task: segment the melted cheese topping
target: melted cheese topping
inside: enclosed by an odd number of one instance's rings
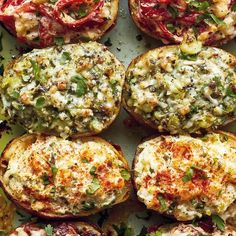
[[[225,227],[227,228],[223,232],[219,230],[215,230],[214,232],[209,234],[210,233],[205,232],[202,228],[191,225],[180,224],[178,225],[171,225],[161,226],[158,230],[157,232],[161,232],[161,236],[200,236],[204,235],[219,236],[236,236],[236,231],[234,230],[230,227]],[[148,234],[152,236],[159,234],[152,232],[154,233]]]
[[[104,3],[100,10],[94,14],[94,21],[87,26],[85,25],[81,25],[75,29],[71,30],[68,26],[62,24],[53,17],[49,17],[45,14],[39,14],[35,11],[27,12],[27,6],[30,5],[46,9],[51,13],[55,7],[57,1],[45,0],[24,0],[21,4],[17,6],[10,5],[5,8],[1,13],[3,15],[12,16],[15,21],[14,24],[16,32],[12,32],[19,38],[27,43],[31,45],[40,45],[41,41],[43,42],[43,47],[49,46],[56,43],[53,42],[53,38],[61,37],[66,43],[75,42],[81,39],[95,40],[103,34],[111,25],[111,21],[115,20],[117,10],[116,4],[116,0],[104,0]],[[67,17],[74,21],[75,19],[71,18],[70,15],[71,13],[69,8],[69,12]],[[102,22],[102,25],[100,22],[99,28],[96,24],[96,20]],[[81,10],[81,15],[85,14],[84,10]],[[80,8],[76,10],[79,12]],[[24,12],[24,8],[26,9]],[[6,23],[6,27],[8,26]],[[48,37],[44,38],[41,37]]]
[[[131,4],[131,13],[140,28],[152,36],[162,40],[164,44],[175,43],[181,43],[185,34],[194,31],[198,40],[202,41],[206,45],[213,45],[225,43],[236,36],[235,26],[236,24],[236,13],[234,9],[235,5],[235,1],[228,0],[198,1],[185,0],[174,3],[168,1],[159,3],[154,1],[134,0],[130,0]]]
[[[187,136],[172,137],[170,136],[164,136],[152,139],[143,143],[138,146],[134,172],[135,170],[135,182],[139,199],[144,202],[147,207],[162,213],[173,215],[179,220],[190,220],[203,215],[219,214],[224,212],[228,207],[236,198],[236,188],[235,184],[236,176],[236,158],[235,160],[236,151],[235,140],[221,134],[214,133],[198,139]]]
[[[122,88],[124,81],[124,67],[105,47],[95,42],[90,43],[65,45],[61,47],[55,47],[33,51],[24,55],[15,62],[9,69],[5,71],[4,77],[0,82],[2,90],[2,100],[6,113],[11,119],[16,120],[31,132],[36,132],[40,131],[48,133],[55,133],[65,137],[77,134],[99,133],[111,123],[117,115],[119,110],[121,97]]]
[[[199,132],[200,129],[215,128],[222,124],[236,114],[236,76],[235,69],[236,61],[235,57],[219,49],[209,47],[205,48],[197,55],[189,59],[180,51],[179,47],[172,46],[159,49],[152,50],[142,56],[133,62],[127,70],[126,79],[126,83],[124,89],[124,99],[127,109],[136,116],[137,116],[145,122],[160,131],[168,131],[172,133],[189,133]]]
[[[79,139],[72,141],[61,139],[54,136],[43,137],[38,135],[37,138],[33,144],[24,149],[18,148],[14,154],[10,157],[7,167],[3,173],[2,180],[8,191],[20,204],[25,204],[35,211],[43,213],[47,213],[58,215],[63,215],[67,214],[76,215],[99,209],[113,205],[117,199],[127,193],[127,179],[123,174],[127,172],[125,163],[121,161],[119,153],[109,144],[92,138],[88,139]]]

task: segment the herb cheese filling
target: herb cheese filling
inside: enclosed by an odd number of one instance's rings
[[[236,60],[234,56],[220,49],[209,47],[205,47],[197,54],[186,54],[182,52],[178,46],[170,46],[152,50],[133,60],[126,73],[126,82],[124,88],[124,103],[127,110],[135,117],[145,123],[160,131],[167,131],[173,134],[178,133],[193,133],[198,132],[202,129],[215,128],[222,125],[236,115]]]
[[[19,123],[31,132],[43,132],[57,134],[63,137],[79,135],[85,135],[98,133],[111,124],[119,112],[122,88],[124,81],[124,66],[103,46],[95,42],[75,44],[36,50],[24,55],[8,66],[0,82],[2,103],[6,115],[11,119]]]

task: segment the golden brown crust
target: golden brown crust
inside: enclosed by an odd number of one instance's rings
[[[66,214],[62,215],[54,214],[49,212],[47,213],[33,210],[28,204],[23,202],[19,202],[18,199],[14,198],[10,192],[8,188],[4,183],[3,176],[7,166],[6,165],[10,158],[14,153],[20,146],[24,149],[31,144],[36,140],[37,136],[41,136],[46,137],[48,135],[40,134],[27,134],[20,137],[14,139],[7,145],[2,154],[0,160],[0,185],[4,190],[8,197],[19,207],[34,215],[47,219],[72,219],[85,216],[92,215],[104,209],[94,209],[82,212],[82,213],[74,215],[70,214]],[[100,137],[92,137],[86,137],[80,138],[85,142],[91,140],[98,142],[110,147],[114,151],[118,157],[123,163],[125,168],[130,171],[128,163],[123,154],[123,153],[111,144]],[[115,205],[125,201],[128,199],[130,195],[131,181],[128,181],[126,187],[125,186],[126,191],[121,195],[117,198],[113,205]]]

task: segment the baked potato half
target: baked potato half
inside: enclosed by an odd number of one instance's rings
[[[155,229],[157,230],[153,229],[147,230],[150,232],[147,232],[146,236],[154,236],[158,235],[165,236],[192,236],[201,236],[205,235],[218,236],[232,236],[236,234],[236,228],[229,225],[225,226],[223,231],[213,227],[211,224],[208,228],[209,230],[210,228],[210,233],[207,229],[206,225],[204,225],[205,227],[197,226],[193,224],[188,224],[178,223],[180,224],[164,225]]]
[[[123,91],[123,104],[125,108],[136,120],[153,128],[161,132],[168,132],[172,134],[181,133],[199,133],[203,130],[214,129],[227,123],[235,119],[236,111],[236,57],[221,49],[210,47],[202,47],[200,42],[195,40],[189,43],[189,37],[184,43],[179,46],[167,46],[154,49],[149,51],[133,60],[126,71],[126,79]]]
[[[45,218],[57,219],[72,218],[87,216],[124,201],[129,197],[130,189],[130,176],[128,163],[121,152],[108,142],[98,137],[87,137],[71,140],[67,140],[54,136],[48,136],[37,134],[24,135],[13,140],[6,148],[0,159],[0,182],[5,191],[15,204],[32,214]]]
[[[115,25],[117,17],[119,5],[119,0],[98,0],[96,1],[82,0],[78,2],[73,0],[68,1],[62,0],[55,1],[47,0],[25,0],[14,2],[10,0],[0,0],[0,21],[5,28],[18,39],[19,42],[24,43],[31,47],[42,48],[54,45],[61,45],[65,43],[73,43],[83,41],[96,40],[100,38],[110,29]]]
[[[53,236],[79,236],[77,235],[84,236],[102,236],[104,235],[100,229],[95,226],[85,222],[68,222],[64,223],[30,223],[24,224],[18,227],[12,232],[7,236],[44,236],[48,235]]]
[[[133,179],[134,184],[139,200],[145,204],[147,208],[151,209],[168,216],[174,217],[180,221],[186,221],[201,217],[205,215],[216,215],[223,214],[236,198],[236,172],[235,167],[236,161],[235,157],[236,151],[236,138],[233,134],[224,132],[215,132],[196,138],[189,136],[159,136],[146,141],[138,145],[133,165],[134,172]]]
[[[228,0],[214,1],[207,0],[205,1],[191,1],[185,0],[173,1],[167,0],[163,1],[149,0],[129,0],[129,7],[131,15],[138,28],[152,37],[159,39],[166,44],[172,43],[177,44],[181,43],[185,34],[194,31],[195,34],[198,40],[202,41],[206,45],[219,45],[227,42],[236,36],[235,28],[236,22],[235,1]]]
[[[39,132],[53,134],[63,136],[61,137],[92,135],[99,133],[108,127],[114,120],[119,112],[121,100],[121,95],[125,77],[125,71],[124,67],[106,47],[96,42],[88,42],[90,43],[73,44],[43,49],[36,49],[28,53],[23,55],[8,65],[0,82],[1,99],[4,114],[10,119],[20,124],[30,132]]]

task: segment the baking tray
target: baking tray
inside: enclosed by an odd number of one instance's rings
[[[103,43],[108,47],[110,51],[114,53],[121,62],[127,67],[133,58],[153,48],[160,47],[162,43],[143,34],[136,28],[130,16],[128,9],[128,4],[126,0],[120,0],[119,16],[115,27],[100,40]],[[147,211],[143,205],[138,203],[134,196],[128,202],[119,205],[108,211],[109,215],[105,212],[98,214],[89,218],[90,221],[98,222],[101,224],[104,219],[106,223],[112,224],[124,222],[131,230],[127,231],[125,236],[138,235],[142,227],[145,225],[159,224],[169,220],[151,211]],[[153,134],[153,131],[138,125],[132,121],[130,122],[129,117],[125,111],[122,108],[120,114],[110,128],[100,135],[110,141],[121,146],[122,149],[131,167],[135,150],[138,144],[144,137]],[[0,31],[3,35],[2,41],[3,49],[0,53],[4,58],[4,64],[5,64],[22,52],[22,45],[16,43],[15,39],[10,35],[0,26]],[[0,153],[11,139],[24,133],[25,131],[20,127],[16,125],[12,125],[10,130],[1,133],[0,144]],[[21,211],[17,213],[13,224],[16,226],[23,222],[34,218]],[[233,40],[221,48],[236,55],[236,40]],[[228,131],[236,132],[236,122],[235,122],[223,128]],[[5,117],[0,117],[2,121]]]

